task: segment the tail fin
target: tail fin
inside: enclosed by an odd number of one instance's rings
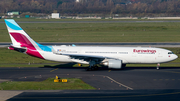
[[[31,38],[28,35],[13,19],[5,19],[5,22],[10,36],[12,43],[12,47],[11,45],[10,49],[15,50],[21,52],[23,51],[24,52],[29,55],[44,59],[41,54],[40,54],[38,50],[40,50],[42,49],[40,48],[44,46],[37,43]],[[26,50],[26,51],[24,50],[25,48]],[[41,47],[39,47],[40,45]]]
[[[35,44],[36,46],[36,42],[28,36],[28,35],[16,22],[12,19],[5,19],[5,22],[10,36],[13,46],[20,48],[23,47],[33,47]]]

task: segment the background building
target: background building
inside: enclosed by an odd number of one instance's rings
[[[51,16],[51,18],[60,18],[60,14],[58,13],[52,13]]]
[[[77,0],[74,2],[79,2],[84,3],[82,2],[87,2],[87,0]]]
[[[9,12],[6,14],[11,16],[14,15],[19,15],[19,12]]]

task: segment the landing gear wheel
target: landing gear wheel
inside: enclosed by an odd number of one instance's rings
[[[91,71],[94,71],[96,69],[93,67],[91,67]]]
[[[96,69],[94,70],[98,70],[98,66],[93,67]]]
[[[91,71],[98,70],[98,66],[93,66],[92,67],[88,67],[87,66],[86,71]]]
[[[126,67],[126,64],[122,64],[122,67]]]
[[[86,71],[90,71],[90,68],[88,67],[87,66]]]

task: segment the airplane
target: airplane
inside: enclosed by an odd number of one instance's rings
[[[87,67],[87,70],[94,70],[98,69],[98,65],[106,66],[111,69],[120,69],[124,68],[127,64],[157,64],[157,69],[159,69],[159,67],[160,63],[164,63],[169,62],[178,58],[178,56],[171,51],[166,49],[159,48],[145,47],[112,47],[84,46],[78,46],[72,45],[68,46],[64,45],[58,46],[48,46],[42,45],[34,41],[13,19],[5,19],[5,23],[7,27],[12,43],[10,47],[8,47],[9,49],[17,51],[32,56],[46,60],[71,63],[71,62],[81,64],[89,64],[89,67]]]

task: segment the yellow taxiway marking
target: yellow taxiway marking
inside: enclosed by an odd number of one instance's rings
[[[49,71],[52,72],[58,69],[57,67],[56,69]]]
[[[112,70],[107,71],[110,72]]]

